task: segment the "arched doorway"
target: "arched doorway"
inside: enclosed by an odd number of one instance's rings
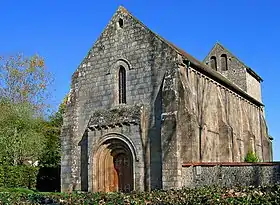
[[[95,161],[93,169],[94,169],[93,185],[95,185],[95,191],[112,192],[118,191],[123,192],[129,192],[134,189],[133,182],[133,159],[132,154],[128,146],[122,140],[116,139],[111,139],[104,142],[99,148],[95,155],[94,160]]]

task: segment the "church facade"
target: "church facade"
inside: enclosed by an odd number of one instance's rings
[[[182,163],[219,162],[244,162],[245,155],[250,151],[254,152],[262,162],[272,161],[272,146],[271,139],[268,134],[264,113],[264,106],[261,99],[261,85],[262,79],[251,69],[220,44],[216,44],[205,59],[201,62],[153,32],[133,16],[124,7],[119,7],[107,26],[73,75],[63,123],[61,138],[62,155],[61,168],[61,191],[81,190],[86,191],[103,191],[107,192],[122,191],[182,188]]]

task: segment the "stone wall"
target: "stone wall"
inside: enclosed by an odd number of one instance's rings
[[[167,69],[174,69],[177,53],[140,22],[128,13],[124,8],[120,7],[114,15],[102,33],[88,53],[72,77],[71,88],[65,113],[61,139],[62,143],[61,181],[62,187],[62,191],[81,190],[81,175],[80,177],[81,166],[80,161],[81,151],[79,144],[82,139],[91,117],[96,109],[108,109],[118,106],[118,72],[119,66],[123,66],[126,70],[126,91],[127,105],[133,105],[138,103],[147,104],[149,108],[147,115],[145,133],[148,136],[153,136],[147,149],[145,154],[153,164],[148,163],[146,179],[147,189],[154,187],[161,188],[161,172],[157,167],[161,168],[161,138],[160,134],[161,124],[161,93],[160,91],[165,73]],[[121,18],[123,22],[122,28],[118,24]]]
[[[262,102],[261,91],[261,83],[262,79],[251,69],[248,67],[235,56],[228,50],[219,43],[216,43],[212,50],[210,52],[204,60],[203,62],[209,66],[210,67],[210,59],[213,55],[214,56],[216,57],[217,65],[217,71],[223,75],[227,78],[232,82],[248,93],[251,96],[260,102]],[[221,56],[226,54],[227,58],[227,64],[228,70],[222,70],[222,60]]]
[[[247,71],[246,75],[247,85],[247,93],[259,101],[262,102],[261,89],[261,85],[259,81],[249,73]]]
[[[130,145],[130,150],[133,157],[134,189],[139,191],[143,191],[146,183],[145,178],[147,174],[145,169],[146,165],[145,152],[145,147],[147,147],[146,136],[145,131],[146,129],[144,124],[146,120],[143,120],[146,116],[147,105],[137,105],[129,106],[121,105],[117,107],[109,109],[96,109],[89,122],[88,127],[89,127],[86,139],[84,138],[84,142],[87,155],[82,155],[81,160],[86,157],[86,164],[81,170],[82,176],[86,176],[83,183],[83,177],[81,183],[84,191],[98,191],[96,185],[96,180],[94,180],[94,170],[98,167],[96,164],[98,160],[94,158],[101,144],[110,138],[119,139],[126,142],[126,144]]]
[[[236,84],[238,86],[245,91],[247,91],[246,73],[246,69],[244,65],[235,57],[218,43],[215,46],[208,55],[204,62],[210,65],[210,57],[215,56],[217,60],[217,71],[219,72],[226,77],[232,82]],[[222,53],[227,55],[227,60],[228,70],[226,71],[222,71],[221,66],[221,57]]]
[[[255,186],[273,184],[280,183],[280,163],[258,163],[254,164],[246,163],[223,163],[219,164],[215,163],[201,163],[199,164],[187,164],[183,165],[182,170],[182,174],[183,186],[187,187],[212,186],[212,185],[228,187],[237,186]]]
[[[178,86],[179,99],[178,120],[179,123],[178,130],[181,134],[181,141],[182,151],[181,156],[183,162],[243,162],[245,157],[249,150],[253,151],[257,154],[261,161],[272,161],[271,146],[271,142],[268,135],[262,107],[253,103],[237,94],[225,86],[203,74],[193,67],[185,67],[181,66],[180,70]]]

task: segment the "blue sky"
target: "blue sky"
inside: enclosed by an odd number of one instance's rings
[[[26,55],[38,54],[44,57],[48,68],[53,74],[55,79],[53,87],[53,98],[49,101],[55,108],[59,104],[69,89],[72,74],[104,28],[119,5],[123,5],[135,16],[154,31],[183,49],[201,61],[205,57],[216,41],[220,42],[260,75],[264,80],[262,86],[265,109],[270,134],[274,137],[274,160],[280,161],[280,92],[279,81],[280,71],[279,67],[280,53],[280,0],[237,0],[233,1],[211,0],[181,0],[174,1],[160,0],[104,0],[100,1],[94,0],[81,0],[77,1],[63,0],[56,1],[48,0],[37,1],[33,0],[26,1],[10,0],[0,2],[0,55],[9,55],[22,52]]]

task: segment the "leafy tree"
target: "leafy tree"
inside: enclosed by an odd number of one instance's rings
[[[0,103],[0,108],[1,112],[0,119],[0,163],[8,165],[17,165],[22,164],[27,161],[31,161],[33,163],[37,161],[41,155],[44,148],[45,138],[41,130],[42,119],[34,117],[34,111],[31,106],[27,103],[12,103],[8,101],[3,101],[3,99]]]
[[[7,58],[0,57],[0,109],[2,113],[0,117],[0,165],[18,165],[23,164],[27,161],[35,162],[39,162],[40,167],[38,175],[37,188],[48,191],[55,190],[59,190],[60,164],[60,131],[62,124],[62,116],[64,111],[65,103],[62,103],[57,112],[50,116],[48,120],[43,119],[44,114],[44,110],[47,106],[46,100],[49,96],[48,87],[51,81],[51,77],[45,67],[44,60],[40,57],[36,55],[28,58],[22,55],[18,55]]]
[[[36,188],[41,191],[60,191],[60,161],[61,157],[60,148],[61,148],[60,143],[60,134],[63,121],[63,114],[65,109],[67,96],[65,97],[59,108],[57,112],[50,116],[49,121],[45,122],[43,127],[46,139],[45,145],[45,149],[40,159],[40,164],[39,162],[40,167],[38,175],[37,187]]]
[[[65,111],[68,95],[66,95],[60,105],[57,112],[50,116],[50,121],[53,126],[61,128],[61,127],[63,123],[63,115]]]
[[[8,57],[0,57],[0,108],[1,112],[0,119],[0,163],[4,164],[15,165],[21,164],[27,161],[35,162],[40,158],[45,147],[45,143],[46,139],[43,127],[44,127],[45,123],[41,116],[43,116],[44,110],[47,106],[46,99],[48,96],[48,86],[51,82],[51,75],[46,69],[44,61],[40,56],[36,55],[30,57],[26,57],[21,54]]]
[[[46,148],[44,151],[40,160],[40,165],[46,167],[56,167],[60,165],[60,137],[61,129],[63,122],[63,116],[66,104],[67,96],[66,96],[63,101],[60,105],[58,111],[51,115],[49,121],[44,122],[44,131],[46,139]]]
[[[16,55],[8,57],[0,57],[0,99],[4,99],[9,101],[13,103],[30,103],[37,110],[43,111],[41,110],[45,108],[46,103],[45,103],[48,96],[47,87],[52,82],[50,73],[46,69],[44,60],[41,56],[35,55],[30,57],[26,57],[21,54]]]

